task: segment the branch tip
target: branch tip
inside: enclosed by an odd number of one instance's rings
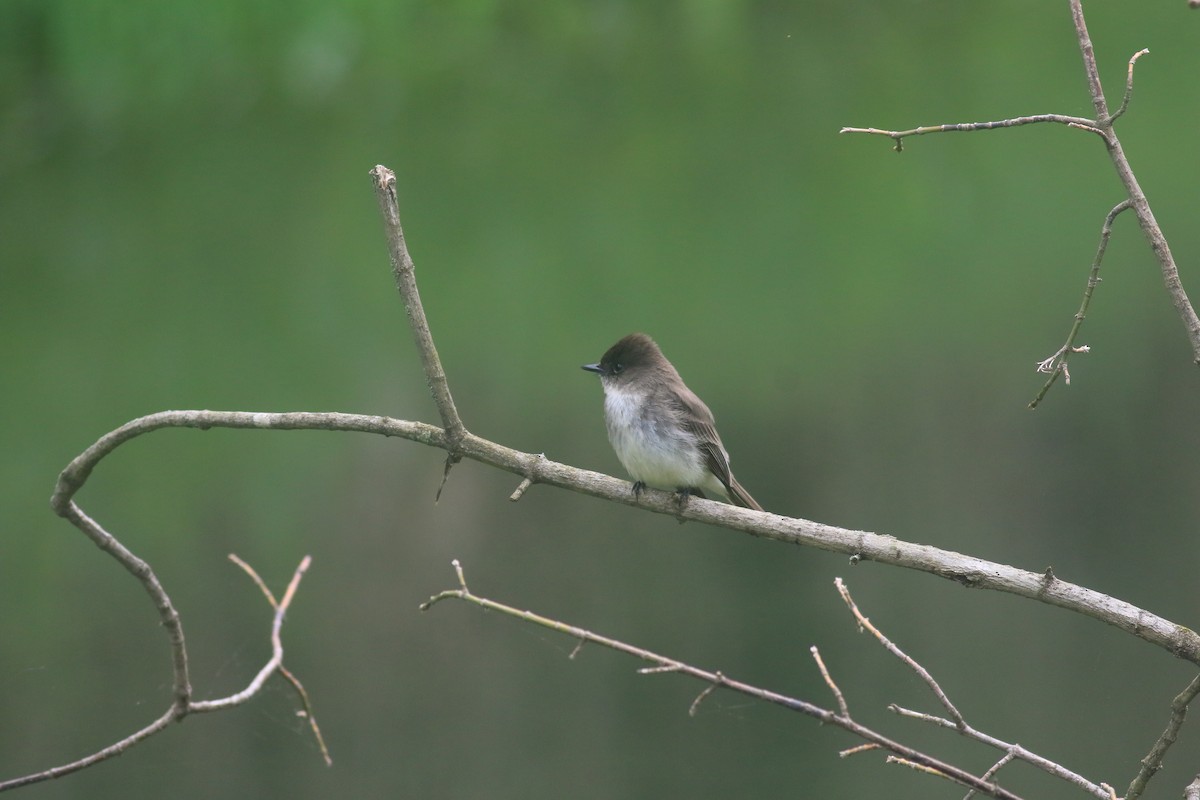
[[[459,560],[454,558],[451,563],[454,569],[462,591],[466,594],[470,595],[465,578],[463,568]]]
[[[720,686],[724,683],[724,677],[719,670],[714,675],[714,680],[695,698],[690,707],[688,713],[690,717],[695,717],[700,704]]]

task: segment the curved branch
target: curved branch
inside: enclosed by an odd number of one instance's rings
[[[169,709],[160,717],[142,729],[88,756],[70,763],[0,782],[1,792],[64,776],[121,754],[133,746],[168,727],[188,714],[220,710],[244,703],[258,693],[267,679],[276,671],[284,675],[297,690],[308,714],[311,727],[327,763],[331,763],[328,752],[312,714],[308,698],[301,685],[283,666],[283,649],[280,634],[283,621],[299,583],[312,559],[306,555],[295,572],[282,601],[277,602],[251,567],[236,556],[231,556],[262,588],[274,610],[271,635],[272,657],[251,681],[247,688],[229,697],[208,701],[193,701],[187,681],[187,658],[177,614],[148,566],[119,545],[107,532],[90,520],[119,550],[104,548],[130,569],[130,560],[142,566],[146,574],[137,576],[146,584],[150,579],[159,592],[155,599],[165,623],[168,616],[175,622],[168,626],[168,635],[171,640],[175,667],[175,697]],[[77,509],[67,495],[62,503]],[[186,690],[186,694],[180,694],[180,686]]]
[[[848,529],[694,498],[681,510],[673,493],[648,489],[635,496],[628,482],[513,449],[466,432],[455,448],[464,456],[525,478],[531,463],[536,463],[538,482],[675,517],[706,523],[785,543],[810,546],[871,561],[931,573],[969,587],[999,591],[1058,606],[1108,624],[1158,646],[1176,656],[1200,666],[1200,637],[1193,631],[1119,599],[1056,578],[1051,571],[1041,574],[934,547],[903,541],[887,535]],[[69,464],[60,477],[55,496],[56,509],[68,503],[101,459],[135,437],[167,427],[358,431],[398,437],[447,450],[454,446],[444,430],[428,424],[377,416],[324,412],[293,412],[277,413],[194,410],[161,412],[138,418],[105,435]]]

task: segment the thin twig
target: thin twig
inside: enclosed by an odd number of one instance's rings
[[[1107,104],[1099,76],[1093,45],[1087,27],[1081,0],[1070,0],[1072,16],[1081,53],[1090,94],[1098,119],[1102,121],[1106,145],[1117,174],[1125,187],[1140,225],[1153,253],[1159,262],[1164,285],[1186,330],[1193,353],[1193,362],[1200,366],[1200,321],[1182,285],[1170,247],[1142,189],[1134,174],[1112,125],[1113,116],[1108,115]],[[1126,97],[1131,93],[1132,69],[1127,74]]]
[[[389,253],[396,284],[404,304],[409,323],[428,383],[449,441],[442,479],[435,496],[435,502],[439,501],[452,467],[461,459],[457,444],[468,434],[456,408],[424,311],[415,277],[415,267],[408,250],[400,221],[395,176],[391,170],[378,164],[369,172],[374,182],[387,236]]]
[[[838,754],[840,758],[846,758],[850,756],[879,749],[879,745],[874,743],[865,743],[860,745],[840,751]]]
[[[1111,121],[1114,121],[1126,112],[1132,96],[1134,67],[1139,58],[1149,53],[1149,49],[1144,48],[1133,55],[1128,62],[1126,88],[1121,104],[1117,111],[1112,114]]]
[[[890,652],[899,659],[922,679],[960,728],[967,727],[964,718],[942,689],[938,683],[926,669],[905,653],[878,629],[870,621],[857,607],[842,579],[838,576],[834,582],[839,593],[860,626],[869,632]]]
[[[1168,243],[1134,174],[1113,127],[1113,122],[1125,112],[1132,95],[1134,65],[1147,50],[1140,51],[1129,59],[1125,91],[1121,105],[1115,114],[1110,114],[1100,78],[1093,46],[1084,17],[1081,0],[1070,0],[1071,13],[1083,62],[1089,93],[1096,115],[1095,119],[1053,114],[1034,115],[991,122],[925,126],[902,131],[873,128],[842,128],[841,133],[864,133],[891,137],[895,143],[894,150],[901,151],[904,137],[931,133],[980,131],[1039,122],[1053,122],[1095,133],[1103,139],[1117,173],[1126,189],[1143,233],[1159,263],[1164,285],[1185,328],[1192,350],[1194,363],[1200,366],[1200,320],[1183,287]],[[1064,364],[1062,370],[1053,372],[1047,385],[1052,385],[1060,374],[1069,375]]]
[[[859,627],[871,633],[883,646],[917,674],[923,680],[952,718],[948,719],[903,708],[893,703],[888,709],[900,715],[954,730],[966,737],[1003,751],[1031,764],[1056,777],[1072,784],[1098,798],[1108,798],[1108,793],[1101,784],[1094,783],[1061,765],[1026,749],[1018,744],[1005,742],[972,727],[949,699],[938,683],[925,668],[905,653],[878,629],[859,609],[841,578],[835,578],[835,586],[858,623]]]
[[[639,674],[670,672],[683,674],[708,684],[691,705],[688,713],[693,713],[698,704],[719,688],[745,695],[798,712],[843,729],[907,761],[982,793],[1004,800],[1019,800],[1015,794],[989,781],[983,781],[971,773],[890,739],[836,711],[793,697],[729,678],[719,671],[708,671],[624,642],[526,610],[523,610],[468,592],[459,561],[454,563],[461,588],[439,592],[418,607],[425,612],[443,600],[456,599],[579,639],[618,651],[655,665],[639,670]]]
[[[996,774],[1006,765],[1016,757],[1015,749],[1011,749],[980,777],[990,780],[993,779]],[[970,800],[976,793],[974,789],[970,789],[964,796],[963,800]]]
[[[1051,373],[1049,378],[1029,405],[1030,410],[1036,408],[1054,383],[1061,373],[1068,386],[1070,383],[1068,365],[1069,356],[1074,353],[1086,353],[1091,350],[1086,346],[1076,346],[1074,343],[1088,311],[1095,288],[1101,281],[1099,275],[1100,267],[1110,239],[1115,218],[1122,213],[1132,207],[1132,201],[1126,199],[1109,211],[1102,226],[1101,236],[1097,251],[1090,269],[1081,304],[1064,344],[1055,354],[1039,363],[1036,368],[1038,372]]]
[[[425,374],[446,431],[452,438],[466,431],[459,416],[427,321],[415,278],[415,266],[407,248],[400,220],[394,172],[381,164],[369,171],[374,182],[387,236],[389,253],[396,284],[402,298]]]
[[[138,731],[88,756],[70,763],[0,782],[0,792],[64,776],[121,754],[140,742],[161,731],[188,714],[220,710],[245,702],[255,695],[273,672],[282,668],[282,645],[279,634],[282,621],[301,577],[311,561],[306,555],[297,569],[282,602],[276,604],[269,590],[251,567],[239,558],[229,556],[249,574],[264,593],[275,610],[272,627],[272,657],[251,681],[247,688],[231,696],[215,700],[195,701],[188,696],[182,699],[177,695],[170,707],[162,716]],[[293,677],[293,684],[298,687],[315,735],[325,758],[329,763],[329,755],[311,713],[311,707],[306,694]],[[181,670],[186,684],[187,658],[180,638],[175,653],[176,668],[175,683],[179,687]],[[127,561],[144,564],[112,538],[110,544],[120,549],[121,555],[116,557],[124,566]],[[64,493],[62,501],[69,508],[76,508],[68,493]],[[91,522],[105,536],[112,537],[96,524]],[[175,645],[174,634],[169,635]],[[153,576],[146,564],[145,569]]]
[[[810,647],[810,651],[817,665],[822,676],[834,697],[837,703],[841,715],[848,718],[850,714],[846,701],[841,691],[832,678],[820,654],[817,646],[814,645]]]
[[[688,715],[695,718],[700,704],[718,688],[724,683],[724,677],[720,671],[714,672],[715,680],[700,693],[694,700],[689,708]]]
[[[911,710],[891,703],[887,709],[903,717],[914,719],[957,732],[962,735],[1001,751],[1014,753],[1014,757],[1026,762],[1057,778],[1073,784],[1096,797],[1106,800],[1110,797],[1111,791],[1105,783],[1094,783],[1057,763],[1029,750],[1018,744],[1007,742],[976,729],[968,724],[964,727],[949,719]]]
[[[1141,796],[1150,780],[1162,767],[1165,754],[1175,742],[1185,719],[1189,705],[1200,693],[1200,675],[1196,675],[1189,683],[1171,702],[1169,719],[1165,730],[1156,741],[1149,752],[1141,761],[1139,771],[1126,791],[1125,800],[1135,800]]]
[[[1095,121],[1086,118],[1057,114],[1043,114],[1023,116],[993,121],[923,126],[901,131],[874,128],[842,127],[838,133],[857,133],[886,136],[895,142],[894,148],[898,153],[903,150],[902,142],[904,138],[929,134],[953,132],[971,132],[1004,128],[1040,123],[1056,123],[1102,135]]]

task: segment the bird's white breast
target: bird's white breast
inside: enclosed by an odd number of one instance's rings
[[[605,387],[605,407],[607,428],[610,441],[621,463],[634,479],[654,488],[672,491],[682,487],[705,487],[712,479],[704,465],[694,435],[680,428],[675,417],[646,412],[646,395],[624,391],[615,387]]]

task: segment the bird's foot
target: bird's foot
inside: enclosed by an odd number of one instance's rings
[[[678,487],[675,492],[675,500],[677,508],[676,516],[679,523],[682,524],[685,520],[682,515],[688,504],[692,496],[696,496],[702,499],[706,499],[704,493],[699,489],[688,487]]]

